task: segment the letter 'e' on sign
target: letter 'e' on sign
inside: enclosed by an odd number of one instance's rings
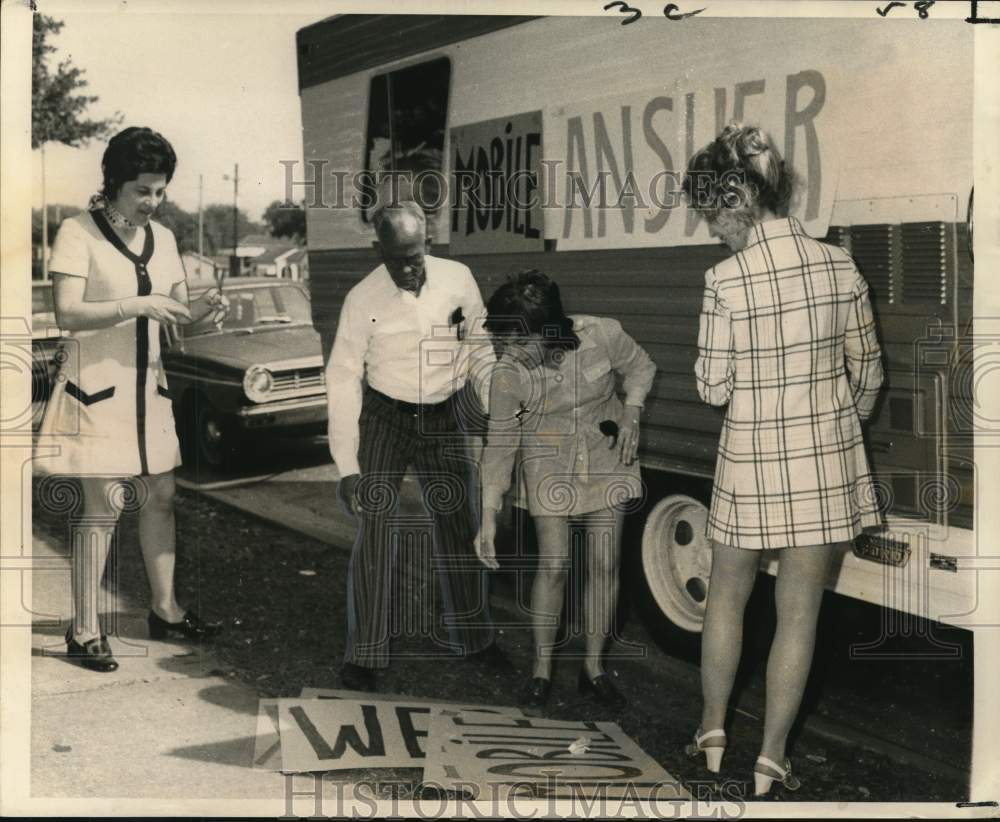
[[[449,250],[451,254],[544,251],[542,199],[542,114],[540,110],[451,128],[450,140],[451,194],[451,217]]]

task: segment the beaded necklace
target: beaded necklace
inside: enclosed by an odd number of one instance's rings
[[[116,228],[121,229],[134,229],[139,227],[118,211],[107,199],[103,194],[96,194],[90,198],[88,207],[90,211],[99,210],[103,210],[106,217],[109,223]]]
[[[105,202],[104,210],[109,222],[116,228],[123,229],[136,229],[138,226],[127,218],[111,205],[110,202]]]

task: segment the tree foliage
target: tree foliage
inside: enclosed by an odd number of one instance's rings
[[[178,249],[181,253],[198,250],[198,213],[188,212],[170,200],[164,200],[155,214],[154,219],[172,231],[177,241]],[[204,211],[204,231],[203,246],[205,255],[218,254],[232,248],[232,205],[214,204],[206,207]],[[52,244],[62,220],[81,213],[81,209],[75,206],[52,204],[47,207],[49,230],[49,244]],[[265,226],[250,221],[245,212],[240,210],[238,222],[239,236],[264,232]],[[39,247],[42,241],[42,209],[32,209],[32,241],[34,246]]]
[[[73,66],[69,59],[60,61],[51,72],[48,58],[57,48],[48,42],[48,36],[58,34],[64,23],[36,12],[33,19],[32,64],[32,148],[38,148],[47,142],[58,142],[74,147],[85,145],[92,139],[100,139],[110,136],[121,122],[121,114],[102,120],[91,120],[83,116],[89,106],[98,100],[98,96],[75,93],[87,85],[83,70]]]
[[[53,243],[56,232],[64,219],[77,215],[81,212],[81,208],[71,205],[51,204],[47,206],[48,234],[49,245]],[[42,242],[42,209],[32,209],[31,225],[32,239],[33,246],[40,247]]]
[[[304,209],[301,205],[275,200],[265,210],[263,216],[271,235],[275,237],[285,237],[304,241],[306,237],[306,218]]]
[[[197,214],[192,214],[184,210],[169,200],[164,200],[160,205],[155,215],[155,219],[173,232],[180,253],[198,250],[198,225]]]
[[[233,245],[232,240],[233,210],[231,205],[221,204],[210,204],[203,209],[203,250],[206,255],[213,255],[223,253]],[[173,232],[177,241],[178,248],[181,253],[198,250],[198,213],[188,212],[169,200],[165,200],[156,212],[155,219]],[[246,213],[240,209],[238,216],[238,235],[242,238],[249,234],[262,232],[263,227],[250,221]]]
[[[203,209],[204,239],[206,253],[217,254],[233,248],[233,206],[223,204],[210,204]],[[251,234],[261,232],[264,227],[251,221],[244,210],[238,210],[237,233],[238,238]]]

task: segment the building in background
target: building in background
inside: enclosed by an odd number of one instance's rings
[[[301,280],[308,279],[308,261],[306,248],[289,240],[261,234],[252,234],[241,238],[235,252],[239,262],[236,276],[257,276]],[[216,267],[221,266],[230,272],[230,259],[234,250],[230,248],[221,248],[219,254],[212,258]]]
[[[251,265],[254,276],[281,277],[285,266],[285,260],[298,249],[288,242],[270,246],[265,252],[252,260]]]
[[[231,247],[220,248],[214,258],[217,264],[221,261],[229,274],[233,276],[249,276],[254,273],[253,261],[265,253],[273,242],[273,238],[260,234],[251,234],[239,239],[238,244],[235,250]],[[231,265],[231,260],[234,255],[237,259],[238,263],[235,267]]]
[[[308,251],[306,247],[297,247],[284,259],[284,266],[280,273],[280,277],[285,277],[298,281],[309,281],[309,274]]]

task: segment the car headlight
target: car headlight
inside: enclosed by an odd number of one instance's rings
[[[273,377],[269,370],[260,366],[252,366],[246,370],[243,380],[243,386],[246,396],[253,402],[263,402],[268,400],[270,392],[273,386]]]

